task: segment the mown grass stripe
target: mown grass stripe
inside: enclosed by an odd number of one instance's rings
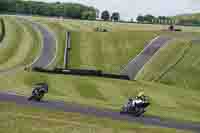
[[[76,48],[72,48],[71,63],[70,63],[72,67],[76,67],[88,69],[100,69],[107,72],[118,73],[120,72],[120,70],[124,64],[127,64],[129,60],[133,58],[135,56],[143,49],[147,42],[153,38],[157,35],[157,33],[149,32],[110,32],[106,33],[90,32],[80,32],[80,33],[72,35],[72,43],[75,42]],[[78,58],[74,58],[74,57],[78,57],[79,55],[80,61]]]
[[[38,35],[36,31],[34,31],[30,25],[24,22],[23,21],[16,18],[12,17],[13,21],[14,21],[19,25],[19,29],[18,29],[19,34],[15,36],[17,36],[17,37],[13,45],[16,45],[17,47],[15,51],[15,52],[11,53],[14,54],[8,58],[2,65],[1,63],[0,69],[8,69],[13,68],[20,65],[23,66],[27,65],[32,63],[40,51],[41,44],[39,35]],[[21,52],[22,51],[24,52]]]
[[[4,39],[1,43],[0,54],[0,64],[3,64],[7,62],[10,58],[14,56],[19,46],[20,42],[22,38],[23,31],[19,24],[20,23],[17,23],[15,19],[10,17],[4,17],[6,30],[6,35]]]

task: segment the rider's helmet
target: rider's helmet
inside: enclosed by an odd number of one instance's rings
[[[140,88],[137,96],[135,97],[138,99],[142,99],[143,96],[144,98],[144,93],[143,88]]]
[[[138,97],[140,97],[144,96],[144,92],[142,91],[138,93]]]
[[[39,90],[39,92],[46,93],[48,93],[48,84],[44,83],[40,83],[36,84],[36,85]]]

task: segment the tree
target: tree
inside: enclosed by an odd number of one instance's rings
[[[158,17],[160,24],[165,24],[167,20],[167,17],[163,16],[158,16]]]
[[[81,15],[81,19],[94,20],[96,19],[96,13],[91,11],[84,11]]]
[[[111,20],[115,21],[119,21],[120,19],[120,14],[118,12],[114,12],[111,17]]]
[[[136,20],[138,21],[136,22],[144,22],[144,17],[141,15],[139,15]]]
[[[149,22],[153,23],[151,22],[156,18],[152,15],[150,14],[148,14],[144,16],[144,21]]]
[[[108,21],[110,18],[110,13],[106,10],[104,11],[103,11],[101,15],[101,19],[105,20],[103,21]]]

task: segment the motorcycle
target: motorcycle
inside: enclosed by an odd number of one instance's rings
[[[135,116],[138,117],[144,114],[146,111],[145,109],[150,105],[149,97],[145,96],[144,96],[141,98],[129,99],[128,103],[127,103],[124,105],[123,106],[121,109],[120,114],[130,114]]]
[[[36,84],[33,89],[32,94],[28,99],[28,101],[32,101],[33,100],[38,102],[41,101],[45,94],[48,93],[48,85],[45,83],[38,83],[40,84]]]

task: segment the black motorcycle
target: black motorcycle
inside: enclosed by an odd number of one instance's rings
[[[39,83],[37,84],[33,87],[32,96],[31,95],[28,99],[28,101],[34,100],[35,101],[39,101],[37,102],[41,101],[45,94],[48,93],[48,84],[44,83]]]
[[[146,111],[145,109],[150,105],[149,97],[145,96],[144,96],[141,98],[129,99],[128,103],[125,104],[121,109],[120,114],[130,114],[135,116],[138,117],[144,114]]]

